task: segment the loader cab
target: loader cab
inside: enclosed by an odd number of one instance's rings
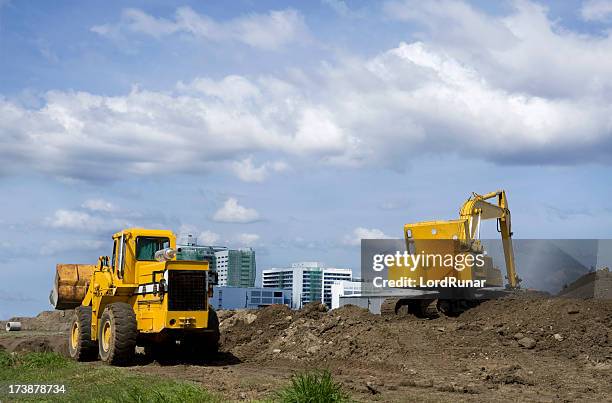
[[[111,270],[125,283],[136,283],[138,279],[138,274],[141,268],[147,266],[161,264],[155,260],[155,252],[162,249],[169,248],[176,248],[176,237],[171,231],[163,230],[128,229],[113,235],[113,255],[111,261]]]
[[[137,261],[155,261],[155,252],[160,250],[165,249],[170,247],[170,242],[169,238],[165,237],[139,236],[136,239],[136,257],[135,257]]]

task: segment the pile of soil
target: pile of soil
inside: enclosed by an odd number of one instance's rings
[[[433,320],[423,320],[412,317],[387,318],[371,314],[366,310],[353,306],[347,306],[327,312],[321,304],[312,304],[300,311],[293,312],[284,306],[271,306],[258,311],[225,312],[221,322],[223,348],[246,360],[261,360],[281,358],[318,361],[335,360],[354,360],[361,363],[365,361],[401,364],[407,355],[438,351],[440,347],[449,345],[467,351],[494,346],[502,350],[498,354],[510,356],[514,353],[525,349],[566,359],[580,359],[595,363],[612,362],[612,301],[596,300],[575,300],[544,298],[507,298],[486,302],[456,318],[443,317]]]
[[[586,300],[555,298],[507,298],[505,299],[488,301],[464,313],[459,319],[460,326],[468,327],[474,330],[480,330],[484,333],[494,331],[502,344],[515,348],[521,339],[528,338],[536,341],[533,350],[568,359],[582,359],[597,363],[612,362],[612,300]]]
[[[69,330],[72,318],[73,311],[71,310],[60,311],[59,309],[54,311],[44,311],[40,313],[35,317],[14,317],[8,320],[14,322],[21,322],[21,331],[27,331],[54,332],[65,332]],[[1,331],[5,328],[7,321],[0,321]]]
[[[68,309],[67,311],[43,311],[35,317],[13,317],[8,321],[21,322],[21,331],[5,332],[6,321],[0,321],[0,348],[10,352],[55,352],[67,355],[67,334],[70,328],[73,311]]]
[[[63,334],[41,335],[21,334],[19,336],[8,338],[0,338],[0,349],[10,352],[55,352],[64,355],[68,355],[67,344],[67,336]]]
[[[383,317],[354,306],[347,306],[327,312],[320,304],[309,305],[300,311],[292,311],[283,306],[271,306],[258,311],[224,312],[222,322],[222,348],[246,363],[265,363],[271,366],[284,362],[292,368],[328,368],[341,377],[346,373],[345,386],[363,393],[389,393],[402,388],[426,389],[432,392],[480,394],[489,390],[509,387],[522,390],[534,399],[558,397],[559,390],[565,391],[562,395],[582,398],[594,394],[612,395],[612,300],[571,300],[530,295],[488,301],[456,318],[442,317],[430,321],[412,317]]]

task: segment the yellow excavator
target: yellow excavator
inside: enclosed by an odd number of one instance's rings
[[[459,220],[417,222],[404,225],[404,237],[408,253],[435,256],[452,256],[454,260],[463,262],[461,270],[441,264],[441,259],[430,265],[395,266],[389,267],[388,276],[389,280],[414,279],[416,284],[441,284],[440,280],[449,279],[467,281],[477,280],[486,285],[482,288],[430,287],[414,287],[422,291],[421,295],[412,293],[409,297],[386,298],[381,307],[381,313],[400,315],[409,313],[422,317],[431,317],[441,314],[456,315],[487,299],[496,298],[520,287],[520,280],[517,276],[512,241],[511,216],[505,191],[501,190],[481,195],[474,192],[461,207]],[[505,286],[500,270],[494,266],[492,258],[487,255],[480,240],[481,221],[497,219],[497,228],[501,236],[505,260],[507,284]],[[491,199],[496,199],[496,203],[491,203]]]

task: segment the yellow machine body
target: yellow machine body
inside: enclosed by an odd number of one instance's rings
[[[172,306],[172,295],[167,288],[185,287],[186,292],[193,292],[194,284],[185,283],[184,279],[174,285],[173,278],[177,274],[186,273],[197,276],[199,272],[208,272],[209,264],[205,261],[177,261],[175,257],[166,261],[156,261],[153,254],[161,249],[168,248],[176,250],[176,237],[171,231],[134,228],[124,230],[113,235],[113,257],[100,257],[97,265],[58,265],[56,276],[56,286],[57,292],[55,306],[59,309],[74,307],[76,301],[84,306],[91,306],[91,340],[97,340],[99,333],[98,328],[101,315],[109,304],[123,302],[131,306],[136,316],[138,333],[143,335],[160,333],[165,330],[186,331],[199,331],[207,329],[209,316],[208,298],[212,293],[212,285],[206,280],[206,287],[201,290],[201,300],[195,301],[199,309],[181,309]],[[141,244],[147,242],[148,251],[143,252]]]
[[[486,286],[495,287],[502,287],[504,282],[500,270],[494,266],[491,258],[483,254],[483,249],[479,239],[480,225],[482,220],[497,219],[503,245],[508,284],[508,288],[518,288],[520,281],[516,273],[512,243],[511,221],[505,191],[501,190],[483,195],[474,193],[460,208],[460,219],[441,221],[430,221],[407,224],[404,227],[404,236],[408,253],[444,257],[449,255],[462,262],[462,270],[456,270],[454,266],[446,265],[438,259],[429,259],[427,264],[420,264],[415,267],[395,265],[389,268],[389,279],[412,278],[418,281],[439,280],[453,276],[459,280],[486,280]],[[494,204],[487,201],[496,197],[498,203]],[[478,255],[481,263],[476,264]]]
[[[389,267],[389,279],[396,280],[402,278],[415,280],[415,284],[425,283],[431,280],[440,280],[451,277],[461,280],[485,280],[484,285],[498,287],[504,286],[501,271],[494,266],[491,258],[483,254],[479,248],[466,242],[468,219],[460,219],[459,220],[423,222],[405,225],[404,232],[408,251],[412,254],[421,254],[423,258],[417,266],[404,266],[396,265]],[[452,260],[461,262],[457,265],[448,263]]]

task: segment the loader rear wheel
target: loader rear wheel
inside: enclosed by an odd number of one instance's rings
[[[91,328],[92,312],[91,307],[79,306],[74,311],[70,331],[68,343],[68,349],[70,357],[78,361],[89,361],[97,359],[98,347],[97,342],[91,340]]]
[[[101,359],[106,362],[113,365],[125,365],[130,363],[134,359],[137,336],[137,326],[135,313],[130,305],[126,303],[114,303],[107,306],[104,311],[101,318],[98,337],[99,343],[99,354]]]

